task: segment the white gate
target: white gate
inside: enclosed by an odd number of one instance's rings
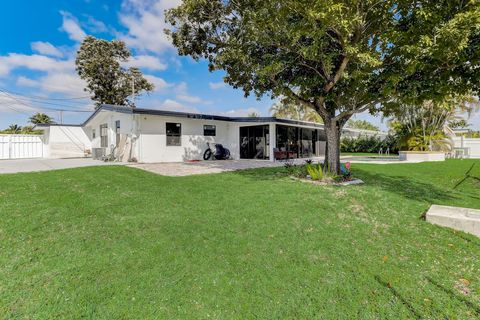
[[[2,134],[0,137],[0,159],[10,159],[33,158],[41,158],[43,155],[43,144],[40,136],[36,135],[16,135]]]

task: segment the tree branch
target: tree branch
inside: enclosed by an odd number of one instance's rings
[[[346,117],[351,116],[356,113],[360,113],[365,111],[369,109],[371,105],[372,104],[366,104],[366,105],[346,111],[340,113],[331,120],[336,121],[338,121]]]
[[[330,92],[331,90],[340,79],[342,77],[345,70],[348,64],[349,60],[349,58],[345,56],[344,56],[340,65],[338,69],[332,79],[324,86],[323,91],[326,93]]]

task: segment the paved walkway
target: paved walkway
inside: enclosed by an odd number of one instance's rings
[[[72,168],[94,166],[108,165],[113,164],[119,164],[117,163],[106,163],[102,161],[94,160],[90,158],[76,158],[74,159],[26,159],[4,160],[0,160],[0,174],[13,173],[28,172],[47,171],[52,170]]]
[[[217,161],[205,161],[195,162],[173,163],[160,163],[138,164],[131,164],[129,166],[141,169],[164,176],[185,176],[199,174],[207,174],[256,168],[267,167],[274,167],[283,166],[284,162],[273,162],[266,160],[221,160]]]

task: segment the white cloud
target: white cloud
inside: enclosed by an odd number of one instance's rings
[[[232,117],[245,117],[252,113],[261,114],[261,112],[257,109],[250,107],[252,108],[240,109],[234,109],[224,112],[217,112],[218,115],[220,115]]]
[[[7,76],[13,69],[26,69],[43,73],[45,74],[34,79],[23,76],[18,77],[16,82],[17,86],[39,88],[46,92],[53,93],[61,93],[70,96],[85,96],[83,89],[87,84],[79,78],[75,71],[75,64],[73,60],[63,60],[36,54],[32,55],[14,54],[11,53],[5,56],[0,56],[0,75]]]
[[[122,35],[121,38],[129,45],[141,51],[147,51],[160,53],[172,48],[172,44],[164,32],[164,29],[168,27],[165,21],[164,14],[164,10],[180,5],[181,0],[125,0],[122,4],[122,12],[120,15],[120,21],[128,30],[127,34]]]
[[[16,84],[17,86],[26,87],[38,87],[38,81],[33,80],[29,78],[22,76],[21,76],[17,78]]]
[[[164,70],[167,68],[167,65],[161,62],[159,58],[153,56],[147,55],[139,55],[137,56],[133,56],[125,65],[125,66],[130,67],[134,67],[148,69],[153,71]]]
[[[198,109],[191,107],[185,105],[177,101],[171,99],[167,99],[164,101],[157,101],[149,102],[148,107],[149,108],[157,109],[160,110],[164,110],[182,112],[199,113]]]
[[[167,88],[172,87],[172,84],[167,83],[164,79],[151,75],[144,75],[145,78],[150,82],[154,84],[155,88],[156,92],[157,91]]]
[[[222,89],[220,88],[225,88],[226,86],[226,84],[222,81],[220,82],[209,82],[209,85],[210,89],[215,90]]]
[[[0,91],[0,112],[5,113],[23,113],[27,115],[35,112],[39,110],[29,105],[30,104],[28,100],[25,101],[20,99],[16,99],[13,95],[8,95]]]
[[[197,96],[193,96],[189,94],[188,95],[188,90],[187,83],[185,82],[181,82],[176,86],[175,90],[176,94],[176,98],[181,101],[194,104],[211,104],[212,102],[208,100],[204,100],[201,98]]]
[[[0,76],[5,76],[9,74],[12,69],[19,68],[26,68],[31,70],[49,72],[47,71],[51,71],[74,70],[74,60],[60,60],[49,57],[42,55],[35,54],[31,55],[27,55],[14,53],[11,53],[5,56],[0,56]]]
[[[38,88],[45,92],[50,93],[59,93],[70,97],[74,97],[87,96],[88,94],[83,90],[86,86],[86,83],[74,73],[61,72],[59,73],[54,72],[38,78],[37,79],[33,79],[25,77],[19,77],[16,83],[18,86]]]
[[[59,11],[63,17],[63,21],[62,26],[59,30],[66,32],[69,36],[70,39],[79,42],[83,41],[83,40],[86,36],[86,34],[80,26],[77,20],[73,15],[68,12],[63,11]]]
[[[31,45],[32,50],[44,55],[56,57],[62,57],[63,53],[57,48],[50,43],[48,42],[36,41],[38,42],[32,42]]]
[[[86,14],[87,20],[83,25],[89,31],[93,33],[104,33],[109,32],[109,28],[105,25],[105,23],[96,19],[92,16]]]

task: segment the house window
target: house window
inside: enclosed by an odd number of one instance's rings
[[[216,136],[216,126],[214,125],[204,125],[204,136]]]
[[[108,147],[108,126],[107,124],[104,124],[100,125],[100,135],[101,147],[104,148]]]
[[[92,139],[95,139],[96,137],[96,130],[94,129],[92,129]]]
[[[166,123],[166,142],[167,146],[180,146],[181,144],[181,124],[179,123]]]

